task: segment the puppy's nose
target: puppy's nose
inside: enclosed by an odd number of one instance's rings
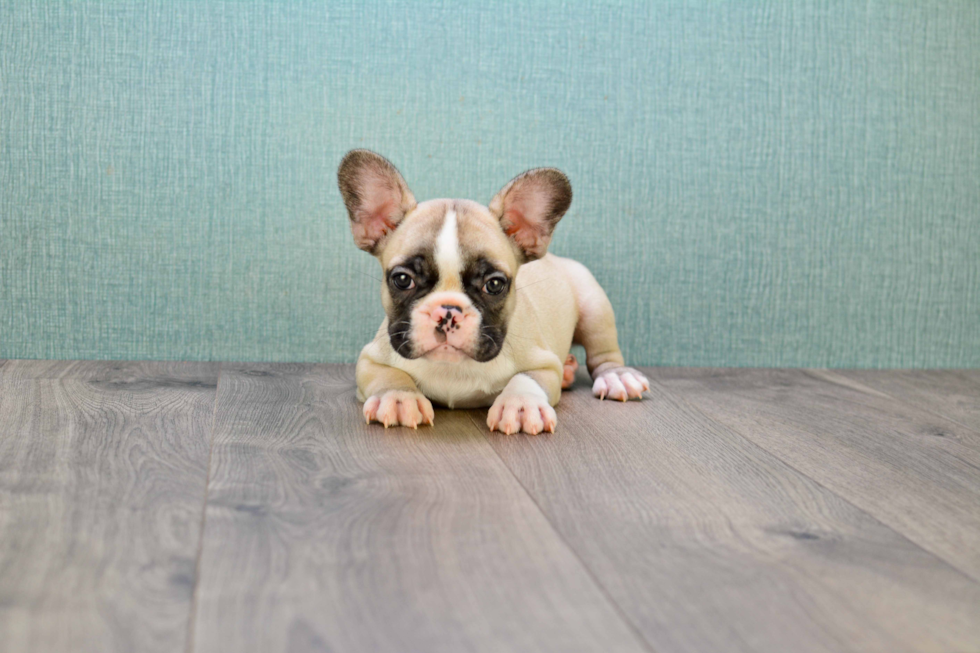
[[[462,307],[454,304],[443,304],[431,312],[432,318],[437,323],[436,330],[443,331],[454,328],[458,323],[462,316]]]

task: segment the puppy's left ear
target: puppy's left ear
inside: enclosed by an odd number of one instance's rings
[[[349,215],[352,234],[358,247],[373,254],[377,254],[379,245],[386,236],[395,229],[408,212],[415,208],[417,202],[400,173],[387,159],[369,150],[360,149],[347,152],[338,169],[338,184]]]
[[[552,168],[540,168],[527,171],[512,180],[494,197],[489,206],[490,211],[500,222],[503,229],[523,254],[525,261],[532,261],[545,255],[555,226],[570,206],[572,195],[571,185],[567,177],[559,170]]]

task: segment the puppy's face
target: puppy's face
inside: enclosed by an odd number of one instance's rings
[[[467,357],[483,362],[493,359],[501,350],[515,302],[513,281],[519,266],[517,256],[508,239],[487,208],[470,201],[434,200],[419,205],[406,216],[379,257],[384,269],[383,303],[389,319],[389,337],[393,349],[405,358],[427,357],[434,360],[452,361]]]
[[[516,302],[514,279],[521,264],[545,254],[552,230],[571,202],[571,189],[566,177],[555,169],[534,169],[512,180],[487,207],[467,200],[431,200],[418,205],[398,171],[381,156],[364,150],[354,150],[343,159],[338,175],[356,244],[377,256],[384,270],[382,301],[388,317],[388,335],[393,350],[404,358],[421,358],[449,362],[470,359],[486,363],[501,352]]]

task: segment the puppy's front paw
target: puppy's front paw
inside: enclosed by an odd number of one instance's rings
[[[520,432],[535,435],[543,431],[554,432],[557,420],[555,411],[544,398],[527,395],[502,395],[496,398],[488,413],[487,424],[491,431],[497,430],[508,435]]]
[[[420,393],[411,391],[392,390],[368,398],[364,404],[363,413],[368,424],[373,420],[382,423],[385,427],[401,425],[415,429],[420,424],[434,424],[434,412],[431,402]]]
[[[643,374],[633,368],[623,367],[604,372],[595,379],[593,387],[593,394],[601,400],[607,398],[623,401],[630,399],[642,397],[643,392],[649,391],[649,381]]]

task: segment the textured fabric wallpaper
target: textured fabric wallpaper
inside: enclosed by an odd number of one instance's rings
[[[621,341],[630,361],[643,364],[915,367],[980,366],[980,2],[964,1],[566,2],[208,2],[74,2],[0,0],[0,357],[351,361],[380,324],[378,265],[352,244],[334,175],[346,149],[367,146],[391,158],[419,197],[460,196],[487,202],[507,180],[530,166],[552,165],[568,172],[576,195],[551,251],[583,260],[606,287],[618,314]]]

